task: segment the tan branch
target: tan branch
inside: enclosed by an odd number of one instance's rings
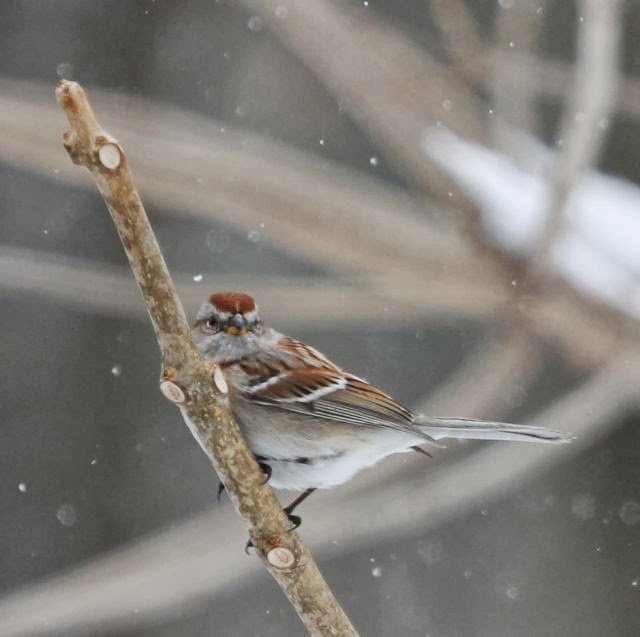
[[[534,271],[541,269],[565,221],[572,191],[586,170],[590,168],[596,158],[605,135],[606,126],[601,124],[608,121],[615,109],[618,80],[618,57],[620,48],[621,26],[620,6],[618,0],[582,0],[578,4],[579,16],[574,88],[567,98],[558,142],[560,149],[550,175],[550,201],[548,207],[549,220],[544,236],[532,261]]]
[[[458,186],[433,162],[421,151],[420,140],[425,130],[431,126],[444,125],[466,138],[484,140],[483,109],[470,87],[446,66],[411,42],[404,34],[371,12],[360,11],[343,2],[324,0],[297,3],[289,6],[286,21],[277,17],[280,0],[241,0],[240,4],[253,15],[259,15],[283,44],[304,63],[333,95],[340,96],[342,106],[367,132],[389,162],[393,164],[424,192],[456,205],[458,211],[451,217],[457,224],[463,211],[467,220],[475,220],[475,211]]]
[[[525,75],[517,85],[511,82],[510,73],[504,64],[487,64],[493,101],[493,115],[490,120],[492,125],[494,142],[499,149],[513,155],[521,153],[521,144],[514,144],[510,133],[513,128],[535,135],[537,120],[536,114],[535,87]],[[543,24],[542,15],[537,11],[542,9],[532,2],[517,2],[507,9],[497,8],[495,23],[495,37],[497,45],[503,52],[503,58],[534,50]]]
[[[523,84],[530,86],[533,97],[542,97],[554,99],[562,99],[566,96],[574,75],[574,64],[562,61],[539,57],[530,53],[516,50],[507,52],[502,49],[493,49],[489,55],[488,65],[500,65],[504,67],[505,73],[505,82],[518,91]],[[637,77],[626,75],[619,78],[620,83],[617,107],[619,113],[635,121],[640,117],[640,81]],[[485,78],[478,78],[478,83],[483,83]]]
[[[402,276],[433,267],[439,272],[441,260],[466,250],[464,244],[444,224],[436,224],[425,211],[434,209],[434,202],[416,198],[400,188],[353,169],[247,131],[236,129],[225,123],[221,134],[221,123],[194,113],[134,96],[117,95],[96,89],[92,94],[108,111],[103,119],[127,143],[129,160],[136,166],[136,183],[148,206],[159,208],[178,217],[221,223],[232,235],[259,228],[263,243],[332,272],[359,270],[386,273],[397,271]],[[48,133],[58,125],[60,114],[48,101],[41,85],[0,78],[0,160],[83,188],[88,184],[81,173],[68,166],[57,140]],[[251,175],[251,188],[246,187],[246,175]]]
[[[479,26],[471,11],[463,0],[430,0],[429,7],[431,16],[442,36],[454,70],[463,78],[471,83],[475,82],[477,78],[485,75],[487,71],[487,45],[482,39],[479,32]]]
[[[311,635],[357,635],[323,579],[308,550],[294,533],[275,496],[264,480],[255,458],[245,443],[229,408],[226,383],[221,375],[201,357],[191,338],[188,323],[132,179],[124,152],[115,139],[102,130],[94,116],[84,91],[77,83],[63,80],[56,91],[58,102],[65,112],[71,127],[64,135],[64,144],[74,163],[85,166],[91,171],[116,226],[132,270],[142,293],[159,343],[162,357],[161,388],[166,397],[178,405],[193,423],[206,450],[236,509],[249,527],[249,536],[269,572],[283,589]]]
[[[398,316],[397,325],[438,321],[451,316],[476,320],[512,320],[513,308],[508,303],[510,292],[497,273],[490,277],[484,269],[477,267],[478,259],[466,259],[454,254],[436,270],[424,270],[425,279],[369,276],[365,275],[330,278],[246,276],[245,284],[263,301],[261,305],[274,322],[283,322],[290,329],[326,322],[340,325],[385,322],[388,316],[379,309],[392,303]],[[40,251],[0,247],[0,288],[41,294],[82,312],[138,319],[143,317],[143,307],[137,300],[134,284],[122,268]],[[640,323],[615,311],[587,302],[562,282],[549,280],[535,297],[521,299],[519,318],[533,337],[561,348],[564,356],[580,369],[598,368],[616,356],[622,339],[640,339]],[[193,284],[192,276],[178,275],[178,288],[186,306],[195,309],[202,299],[201,288]],[[221,289],[237,283],[237,277],[204,273],[203,281],[215,279]],[[335,317],[336,299],[348,299],[349,311]],[[299,301],[291,308],[287,301],[293,297]]]
[[[516,393],[522,395],[534,381],[538,375],[543,360],[539,340],[531,332],[514,325],[504,330],[499,331],[491,338],[482,342],[476,351],[462,360],[457,370],[452,374],[424,400],[417,410],[422,413],[456,414],[463,417],[502,418],[506,409]]]
[[[444,315],[484,320],[494,315],[497,307],[502,307],[508,299],[508,293],[497,279],[472,269],[470,264],[466,277],[459,261],[452,260],[446,268],[421,271],[426,280],[413,277],[380,277],[364,274],[336,277],[285,277],[257,274],[243,276],[243,285],[261,300],[261,306],[273,322],[285,322],[290,326],[327,323],[342,326],[360,324],[363,320],[386,323],[389,317],[379,309],[392,302],[399,315],[396,325],[431,319],[440,321]],[[144,318],[144,311],[130,276],[125,268],[48,252],[0,246],[0,288],[34,292],[69,305],[78,311],[136,319]],[[202,300],[204,282],[215,280],[218,289],[229,289],[237,284],[237,274],[217,275],[204,271],[201,284],[195,284],[192,276],[182,273],[173,275],[185,308],[196,309]],[[348,303],[349,311],[335,315],[336,301]],[[286,301],[292,298],[297,300],[294,308]]]

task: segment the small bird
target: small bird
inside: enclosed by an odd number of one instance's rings
[[[546,428],[460,418],[441,418],[414,413],[368,382],[344,370],[311,346],[276,331],[261,320],[253,297],[241,292],[220,292],[212,295],[202,304],[192,331],[194,341],[206,359],[218,364],[228,385],[230,403],[236,420],[271,485],[276,488],[303,491],[284,511],[295,526],[299,525],[300,517],[292,515],[293,509],[317,488],[328,488],[344,483],[359,471],[394,453],[416,450],[425,453],[418,445],[437,444],[443,438],[504,440],[561,443],[570,442],[571,436]],[[195,429],[185,416],[191,430],[197,438]]]

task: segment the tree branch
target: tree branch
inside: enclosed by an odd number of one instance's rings
[[[285,47],[305,64],[331,93],[340,97],[342,107],[348,112],[385,154],[385,158],[423,191],[449,204],[455,203],[458,212],[450,217],[457,223],[462,212],[468,220],[475,221],[475,209],[456,184],[421,150],[420,139],[427,127],[443,125],[465,138],[485,140],[481,104],[467,84],[448,68],[415,44],[387,21],[342,2],[319,0],[289,6],[286,21],[276,17],[280,0],[241,0],[240,4],[252,15],[259,15]]]
[[[561,151],[553,165],[549,175],[550,193],[548,208],[549,220],[544,235],[536,252],[529,260],[534,276],[539,275],[545,267],[558,235],[566,222],[572,193],[581,178],[594,162],[602,144],[611,114],[615,112],[618,84],[618,57],[620,48],[621,30],[620,6],[618,0],[582,0],[577,4],[581,14],[578,24],[577,51],[573,91],[567,96],[560,133]]]
[[[284,591],[311,635],[356,635],[355,631],[325,582],[309,552],[290,527],[273,492],[267,485],[252,453],[248,448],[230,411],[224,378],[215,367],[205,362],[192,340],[185,315],[131,176],[124,152],[115,139],[101,129],[93,114],[84,90],[77,83],[61,80],[56,92],[58,101],[68,117],[71,128],[64,135],[64,144],[73,162],[90,170],[113,218],[132,270],[145,301],[161,351],[162,360],[161,389],[166,397],[175,403],[195,426],[201,443],[207,452],[235,507],[249,527],[249,537],[268,570]]]

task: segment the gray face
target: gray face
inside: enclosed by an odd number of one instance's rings
[[[192,330],[193,338],[201,352],[216,363],[228,362],[261,350],[263,346],[262,338],[270,332],[270,328],[264,326],[258,315],[257,308],[249,312],[242,313],[238,312],[234,313],[221,311],[209,302],[205,302],[201,307],[197,315],[197,320]]]

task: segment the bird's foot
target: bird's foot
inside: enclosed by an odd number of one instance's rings
[[[271,466],[262,461],[258,460],[258,464],[264,475],[264,479],[262,483],[262,484],[266,484],[269,480],[271,476],[272,472],[272,470]]]
[[[288,512],[289,507],[284,507],[283,511],[292,525],[288,532],[291,532],[298,528],[301,524],[301,517],[293,514],[289,510]],[[251,548],[255,548],[255,546],[250,538],[246,543],[244,551],[248,555]]]
[[[300,526],[302,521],[300,516],[292,514],[288,509],[290,507],[285,507],[283,511],[287,517],[292,526],[289,530],[290,532],[296,529]]]

